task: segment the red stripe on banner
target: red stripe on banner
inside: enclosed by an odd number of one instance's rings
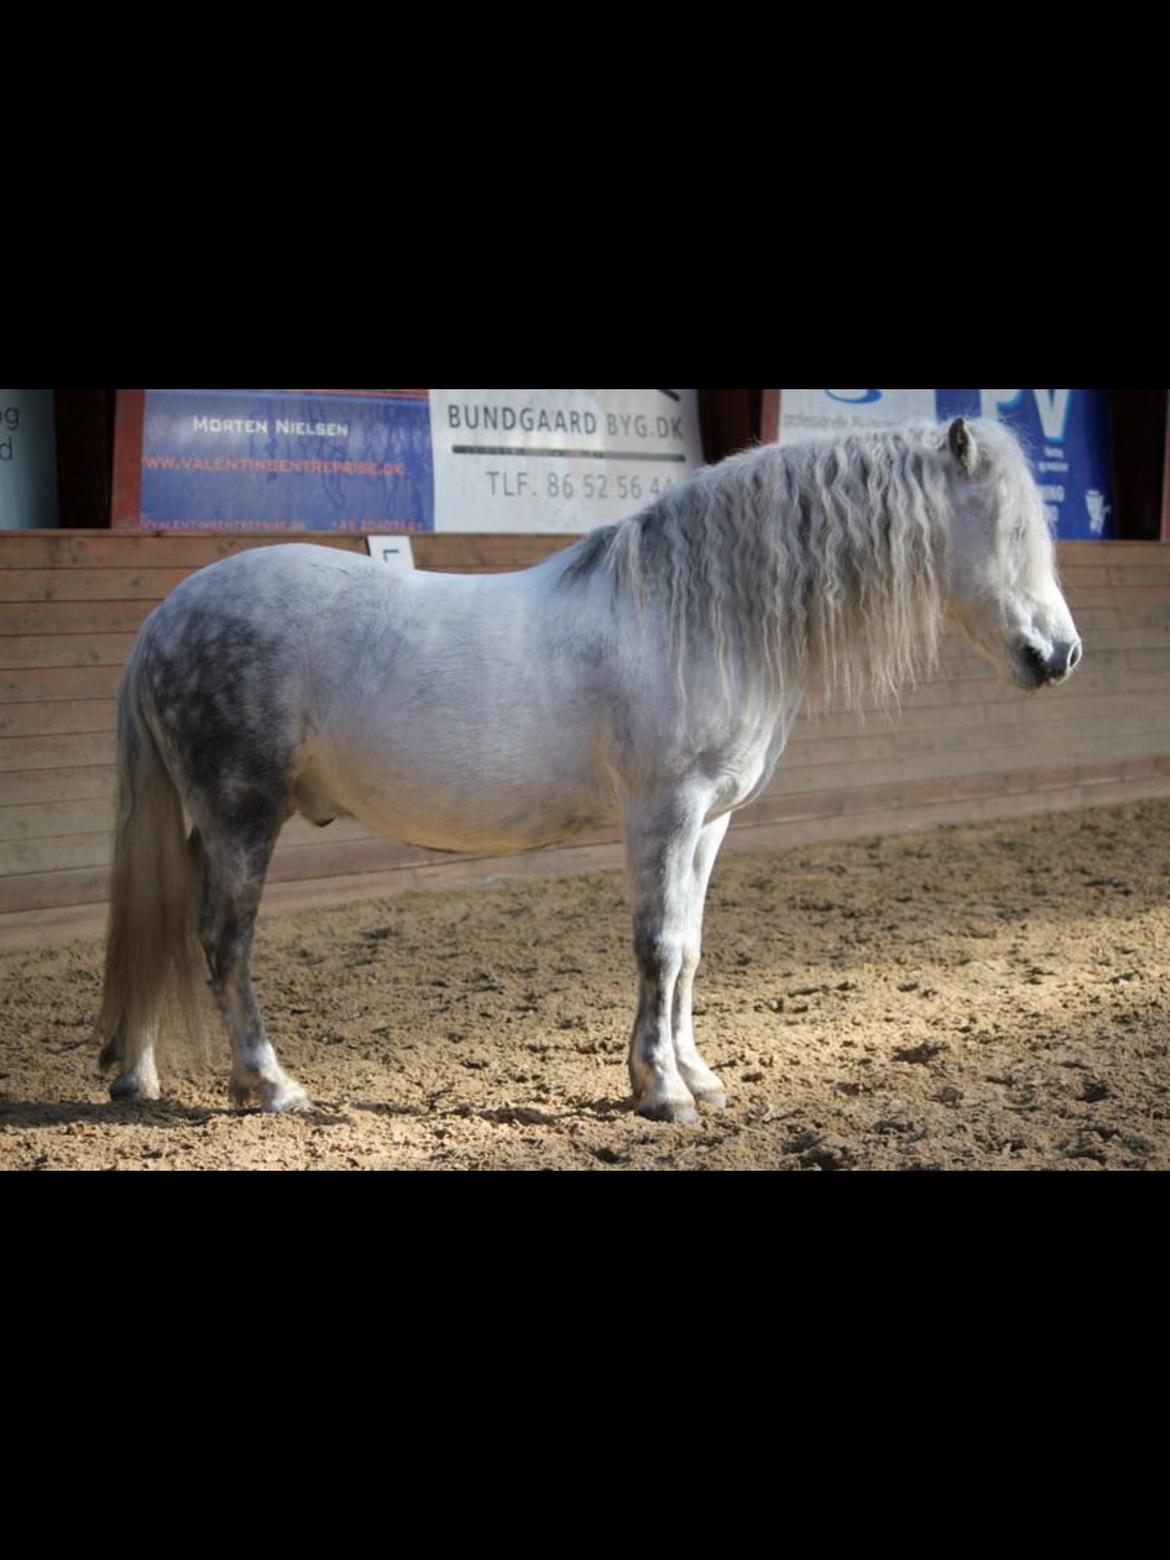
[[[111,524],[115,528],[141,525],[142,460],[145,416],[145,391],[141,389],[118,389],[116,393],[116,424]]]

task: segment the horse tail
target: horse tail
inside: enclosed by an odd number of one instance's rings
[[[202,870],[198,833],[188,834],[180,796],[140,706],[141,638],[121,680],[118,701],[118,785],[104,984],[98,1032],[104,1043],[98,1061],[103,1071],[118,1064],[122,1076],[133,1072],[153,1048],[157,1034],[171,1035],[176,1027],[189,1039],[201,1039],[200,992],[206,981],[205,963],[197,937],[197,919]]]

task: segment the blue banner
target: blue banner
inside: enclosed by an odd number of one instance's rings
[[[1021,437],[1059,535],[1064,540],[1098,540],[1115,538],[1110,391],[1097,389],[972,389],[936,391],[938,416],[942,420],[958,415],[997,417],[1011,425]]]
[[[142,448],[141,524],[172,528],[388,531],[429,531],[434,529],[433,464],[427,391],[209,390],[146,390]]]

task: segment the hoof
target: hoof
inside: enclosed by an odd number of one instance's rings
[[[696,1101],[714,1108],[724,1108],[727,1103],[726,1093],[720,1077],[703,1063],[701,1059],[696,1056],[679,1058],[679,1071],[684,1083]]]
[[[646,1119],[681,1124],[690,1124],[699,1121],[698,1113],[692,1103],[672,1100],[647,1101],[636,1105],[636,1113]]]
[[[278,1082],[258,1078],[250,1082],[234,1078],[229,1082],[228,1091],[232,1103],[241,1109],[258,1108],[273,1113],[305,1113],[313,1111],[315,1107],[311,1099],[301,1087],[288,1079]]]
[[[264,1111],[276,1113],[311,1113],[315,1108],[313,1102],[303,1089],[290,1081],[279,1085],[265,1083],[261,1085]]]
[[[695,1091],[695,1098],[697,1102],[718,1109],[726,1108],[727,1102],[727,1097],[723,1087],[699,1091]]]
[[[112,1101],[158,1100],[161,1092],[157,1080],[141,1080],[131,1073],[119,1077],[109,1087],[109,1096]]]

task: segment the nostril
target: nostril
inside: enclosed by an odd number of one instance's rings
[[[1070,650],[1068,660],[1068,669],[1070,672],[1076,668],[1082,657],[1082,648],[1079,641],[1074,644]]]
[[[1025,645],[1023,649],[1023,661],[1039,682],[1047,678],[1048,665],[1043,655],[1033,645]]]

